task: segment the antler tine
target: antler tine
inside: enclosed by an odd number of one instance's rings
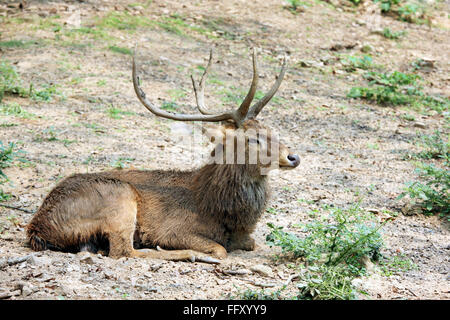
[[[253,99],[256,92],[258,81],[257,61],[256,60],[256,50],[257,49],[253,48],[252,56],[253,68],[253,77],[252,81],[251,86],[245,98],[237,111],[238,115],[241,119],[245,119],[249,110],[250,105]]]
[[[151,103],[146,97],[144,91],[140,88],[139,81],[136,70],[135,54],[133,54],[132,66],[132,70],[133,86],[138,98],[143,105],[151,112],[157,116],[163,117],[169,119],[183,121],[200,121],[217,122],[232,119],[239,125],[234,111],[215,115],[214,114],[202,115],[194,115],[175,113],[170,113],[166,111],[159,108]]]
[[[283,63],[282,68],[278,77],[276,81],[265,96],[251,107],[249,112],[248,113],[248,118],[251,119],[255,118],[260,112],[263,108],[272,98],[275,94],[279,88],[284,77],[287,67],[287,58],[286,53],[283,58]]]
[[[213,114],[206,109],[204,102],[204,87],[206,78],[212,64],[213,52],[213,50],[211,49],[208,63],[199,83],[199,87],[198,89],[192,74],[191,76],[195,97],[196,99],[197,107],[201,113],[206,115],[210,115]]]

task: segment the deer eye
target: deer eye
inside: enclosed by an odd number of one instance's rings
[[[257,139],[249,138],[248,142],[249,140],[249,143],[255,143],[259,144],[261,142]]]

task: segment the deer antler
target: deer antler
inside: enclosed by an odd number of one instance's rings
[[[287,57],[288,56],[284,55],[282,68],[275,83],[274,84],[270,89],[266,95],[251,107],[250,111],[248,113],[247,118],[252,119],[254,119],[260,112],[265,105],[270,101],[277,91],[280,86],[285,74],[287,66]]]
[[[252,57],[253,67],[253,77],[250,89],[247,95],[241,104],[237,112],[239,116],[243,119],[245,119],[252,101],[256,92],[257,85],[258,81],[258,77],[256,55],[256,51],[253,47]],[[204,86],[207,75],[210,69],[212,63],[213,53],[211,48],[209,60],[204,72],[199,83],[199,88],[196,84],[194,79],[191,74],[191,78],[193,86],[196,99],[197,106],[199,110],[202,114],[212,114],[207,109],[204,103]]]
[[[191,78],[194,90],[197,106],[199,110],[202,114],[212,114],[206,108],[204,104],[204,86],[206,78],[212,63],[213,54],[213,50],[211,49],[208,63],[199,83],[200,88],[198,88],[192,75],[191,74]]]
[[[208,111],[204,103],[204,87],[206,78],[212,63],[212,51],[211,49],[208,64],[197,87],[192,75],[191,75],[197,106],[201,114],[194,115],[177,113],[171,113],[161,109],[148,101],[144,92],[140,87],[139,79],[136,71],[135,54],[133,55],[132,66],[133,85],[138,98],[140,101],[149,111],[158,116],[174,120],[185,121],[201,121],[216,122],[228,120],[233,120],[238,128],[246,118],[255,118],[262,108],[266,105],[276,92],[280,85],[284,75],[286,67],[286,57],[284,60],[283,67],[276,82],[266,95],[257,103],[250,108],[250,105],[256,92],[258,77],[256,57],[256,50],[253,49],[252,57],[253,63],[253,77],[250,89],[238,109],[219,114],[214,114]]]

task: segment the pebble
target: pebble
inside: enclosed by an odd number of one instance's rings
[[[426,129],[427,127],[427,125],[421,122],[415,122],[413,126],[419,128]]]
[[[256,273],[258,273],[264,276],[271,277],[273,277],[273,273],[271,268],[268,266],[260,264],[256,265],[255,265],[251,267],[250,266],[250,270]]]
[[[95,262],[92,256],[87,252],[85,252],[80,254],[79,260],[81,263],[90,264],[94,264]]]

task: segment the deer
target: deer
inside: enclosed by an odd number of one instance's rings
[[[145,108],[156,116],[178,121],[200,121],[207,124],[202,129],[214,147],[205,165],[189,171],[169,170],[115,170],[93,173],[79,173],[69,176],[56,185],[48,194],[26,227],[28,243],[32,250],[39,251],[48,249],[66,252],[105,252],[112,258],[137,257],[167,260],[218,263],[227,257],[228,252],[236,250],[254,251],[257,245],[251,236],[266,207],[270,194],[267,175],[263,170],[270,171],[274,169],[288,170],[296,168],[300,162],[300,157],[292,152],[266,127],[255,119],[275,94],[280,86],[287,68],[287,56],[283,58],[281,70],[275,82],[263,98],[252,105],[259,77],[257,67],[256,50],[252,49],[253,75],[249,91],[238,108],[219,113],[210,112],[204,102],[205,80],[211,67],[214,54],[211,49],[208,63],[198,84],[191,75],[197,108],[200,113],[192,114],[170,112],[162,109],[148,100],[141,86],[137,71],[135,50],[132,59],[132,77],[135,94]],[[252,152],[257,154],[267,154],[267,158],[257,156],[255,161],[248,161]],[[240,162],[235,161],[239,155],[244,155]],[[237,151],[238,140],[244,142]]]

